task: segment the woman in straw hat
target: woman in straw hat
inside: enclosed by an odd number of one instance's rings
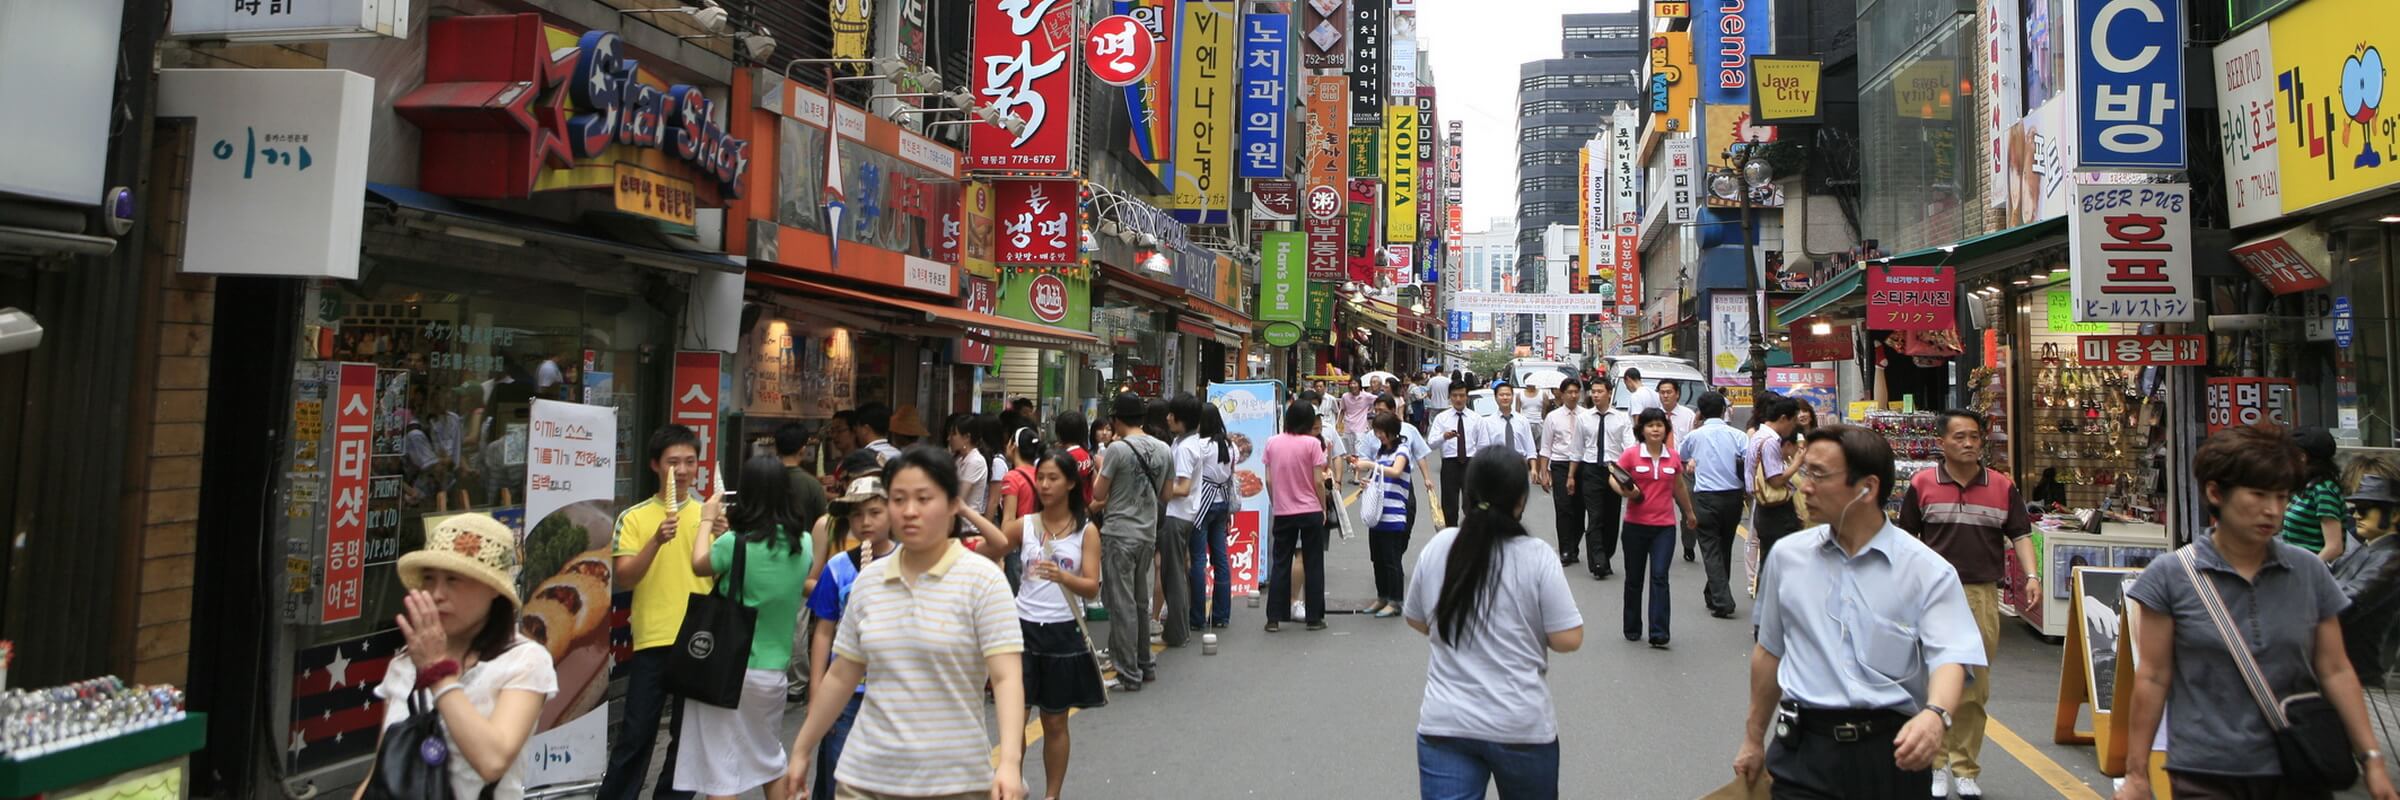
[[[515,633],[520,602],[513,578],[521,563],[514,533],[487,514],[464,514],[443,520],[427,535],[425,548],[400,557],[397,573],[408,590],[398,623],[407,645],[391,662],[376,694],[385,702],[384,729],[407,718],[409,694],[427,690],[440,717],[450,757],[448,767],[454,797],[479,797],[489,784],[493,800],[514,800],[523,796],[523,774],[518,755],[532,733],[541,707],[558,689],[549,652]]]

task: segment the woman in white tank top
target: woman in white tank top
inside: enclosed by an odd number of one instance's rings
[[[1022,544],[1024,572],[1016,603],[1025,643],[1024,658],[1027,703],[1036,707],[1043,730],[1046,798],[1056,798],[1062,790],[1071,751],[1068,724],[1070,710],[1103,706],[1106,700],[1099,664],[1082,623],[1082,603],[1099,593],[1101,538],[1087,515],[1081,474],[1073,457],[1062,451],[1042,458],[1036,466],[1035,488],[1043,511],[1022,516],[1008,523],[1006,537]]]

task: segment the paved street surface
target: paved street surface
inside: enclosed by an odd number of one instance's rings
[[[1328,631],[1308,632],[1296,623],[1273,635],[1263,632],[1263,611],[1237,597],[1233,627],[1222,631],[1218,655],[1204,657],[1196,635],[1190,647],[1161,653],[1160,680],[1139,693],[1112,692],[1110,706],[1073,716],[1073,760],[1065,795],[1104,798],[1395,798],[1416,796],[1414,731],[1423,685],[1427,643],[1401,620],[1330,614]],[[1750,632],[1746,597],[1735,620],[1714,620],[1700,607],[1701,567],[1677,558],[1671,575],[1675,608],[1672,649],[1660,652],[1621,637],[1622,577],[1593,582],[1578,564],[1570,582],[1587,624],[1585,648],[1576,653],[1552,656],[1550,678],[1562,735],[1562,796],[1596,798],[1694,798],[1726,782],[1741,733]],[[1987,798],[2105,797],[2110,783],[2096,771],[2091,748],[2049,744],[2060,648],[2036,638],[2024,624],[2005,618],[1991,707],[1994,724],[1982,755]],[[1328,586],[1335,610],[1364,608],[1374,595],[1365,538],[1333,543]],[[1548,496],[1535,489],[1525,516],[1530,530],[1554,544]],[[1042,793],[1042,749],[1035,741],[1024,758],[1030,797]],[[1430,512],[1411,541],[1409,564],[1430,533]],[[801,710],[795,705],[785,727],[797,730]],[[1093,638],[1105,639],[1105,625],[1094,625]]]

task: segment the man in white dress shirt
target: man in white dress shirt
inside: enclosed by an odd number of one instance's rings
[[[1544,415],[1538,461],[1542,466],[1534,474],[1536,480],[1550,490],[1553,504],[1561,567],[1579,563],[1580,546],[1585,534],[1586,482],[1581,480],[1579,468],[1581,421],[1578,407],[1581,391],[1581,381],[1570,377],[1562,381],[1556,390],[1557,406]]]
[[[1446,387],[1447,408],[1431,419],[1429,438],[1441,463],[1438,469],[1427,469],[1426,474],[1440,473],[1436,483],[1443,524],[1456,526],[1460,519],[1460,499],[1467,464],[1474,451],[1472,447],[1481,424],[1468,399],[1470,383],[1457,380]]]
[[[1478,451],[1487,446],[1501,446],[1513,451],[1526,461],[1529,471],[1536,471],[1537,449],[1528,414],[1517,408],[1514,388],[1506,382],[1500,382],[1493,391],[1498,412],[1482,418],[1481,437],[1471,443],[1471,450]],[[1547,484],[1545,478],[1538,483]]]
[[[1644,388],[1642,381],[1642,375],[1638,368],[1628,368],[1621,375],[1628,411],[1637,415],[1643,410],[1663,407],[1659,393],[1653,390]]]
[[[1587,569],[1595,580],[1606,579],[1614,574],[1612,563],[1617,547],[1622,515],[1622,497],[1607,487],[1607,465],[1614,463],[1620,454],[1634,443],[1633,416],[1613,406],[1613,390],[1605,381],[1596,380],[1589,389],[1587,408],[1582,409],[1578,442],[1579,484],[1585,493]]]

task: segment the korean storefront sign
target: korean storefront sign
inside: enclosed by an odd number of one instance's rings
[[[969,142],[968,170],[1016,173],[1055,174],[1067,172],[1072,165],[1075,62],[1080,52],[1073,3],[1056,0],[1032,0],[1028,2],[979,4],[974,7],[974,48],[970,84],[978,100],[1025,122],[1021,132],[1013,134],[997,125],[972,125]]]
[[[969,275],[997,280],[998,272],[995,260],[995,229],[993,188],[989,181],[974,181],[963,184],[960,216],[964,219],[963,230],[959,236],[962,241],[960,249],[962,270]]]
[[[1362,123],[1349,129],[1347,137],[1349,178],[1381,180],[1389,160],[1381,144],[1383,129],[1380,124],[1369,125]]]
[[[1386,18],[1389,0],[1350,0],[1352,12],[1351,34],[1352,40],[1351,58],[1347,71],[1350,83],[1352,125],[1357,126],[1381,126],[1387,87],[1384,71],[1386,56]]]
[[[1418,87],[1416,64],[1418,56],[1416,15],[1413,10],[1404,11],[1399,6],[1412,0],[1394,0],[1387,26],[1389,95],[1396,98],[1412,97]]]
[[[2077,337],[2078,363],[2089,366],[2197,366],[2206,364],[2206,337],[2199,335],[2083,335]]]
[[[761,98],[761,106],[776,113],[778,152],[783,156],[756,180],[758,193],[775,198],[773,221],[754,221],[750,256],[802,269],[946,296],[956,296],[955,264],[967,259],[968,227],[963,209],[959,153],[945,146],[796,82],[787,82],[780,93]],[[846,211],[837,221],[826,215],[828,136],[835,136]],[[828,234],[840,238],[839,262],[827,262]]]
[[[1748,363],[1751,346],[1751,334],[1755,321],[1749,296],[1738,292],[1719,292],[1711,295],[1709,322],[1711,343],[1710,370],[1712,386],[1745,385],[1751,382],[1750,373],[1742,368]]]
[[[1330,282],[1311,280],[1308,287],[1308,296],[1305,328],[1311,331],[1329,331],[1333,328],[1334,306],[1334,284]]]
[[[1303,225],[1307,241],[1307,270],[1311,280],[1341,280],[1346,274],[1347,225],[1345,219],[1346,201],[1342,190],[1333,186],[1312,186],[1306,201],[1307,217]]]
[[[1095,21],[1084,36],[1084,55],[1087,66],[1093,75],[1109,86],[1123,87],[1135,84],[1147,75],[1154,66],[1157,54],[1148,32],[1139,19],[1127,14],[1116,14]]]
[[[1262,235],[1262,252],[1260,298],[1257,320],[1299,322],[1306,318],[1306,282],[1303,234],[1292,232],[1269,232]]]
[[[1696,5],[1691,27],[1700,76],[1699,96],[1702,103],[1748,106],[1750,99],[1748,60],[1753,55],[1772,48],[1770,3],[1766,0],[1694,0]]]
[[[1667,169],[1666,183],[1668,195],[1666,212],[1670,223],[1687,224],[1692,222],[1696,205],[1697,140],[1690,138],[1673,138],[1665,142]]]
[[[1647,88],[1651,117],[1656,120],[1659,130],[1666,133],[1689,132],[1691,124],[1691,107],[1698,94],[1699,83],[1693,63],[1690,31],[1672,31],[1652,34],[1649,40],[1648,84]]]
[[[1983,122],[1984,160],[1988,166],[1986,177],[1992,187],[2008,186],[2007,141],[2012,129],[2023,113],[2021,42],[2019,3],[2014,0],[1982,0],[1978,16],[1979,51],[1982,59],[1982,102],[1987,115]],[[2008,190],[1989,191],[1988,206],[2004,209],[2008,203]]]
[[[2380,48],[2391,44],[2400,53],[2400,4],[2381,0],[2314,0],[2295,5],[2268,21],[2276,73],[2268,82],[2277,89],[2274,100],[2278,123],[2283,124],[2278,141],[2283,213],[2294,213],[2400,182],[2400,110],[2383,111],[2384,100],[2400,99],[2385,91],[2390,70]]]
[[[689,227],[696,222],[697,198],[693,184],[689,181],[629,164],[620,163],[613,166],[617,174],[614,202],[617,211]]]
[[[966,310],[987,314],[996,314],[998,287],[996,281],[978,277],[967,277],[958,304]],[[989,341],[990,331],[983,329],[970,329],[967,336],[957,340],[956,358],[958,363],[981,366],[992,366],[995,347]]]
[[[1638,225],[1629,224],[1618,224],[1615,230],[1613,245],[1615,249],[1615,269],[1616,313],[1621,316],[1632,316],[1640,313],[1643,277],[1640,259]]]
[[[327,486],[328,507],[323,554],[324,574],[320,599],[320,623],[334,623],[356,619],[361,615],[368,505],[368,489],[374,417],[376,369],[373,364],[341,363],[332,403],[334,412],[332,443],[333,462]]]
[[[1386,241],[1400,244],[1415,243],[1418,239],[1419,163],[1417,150],[1418,114],[1413,102],[1389,106],[1386,115],[1387,130],[1383,142],[1386,159],[1384,194],[1385,199]]]
[[[2212,435],[2226,427],[2268,423],[2286,427],[2293,423],[2295,382],[2290,379],[2246,377],[2213,377],[2206,380],[2204,403],[2207,433]]]
[[[1253,220],[1264,221],[1291,221],[1299,217],[1301,200],[1297,184],[1289,179],[1253,180],[1249,184],[1252,200]]]
[[[2177,0],[2081,0],[2072,4],[2068,83],[2075,95],[2075,170],[2179,171],[2187,166],[2182,46],[2183,22],[2182,3]]]
[[[343,70],[161,70],[160,116],[194,118],[188,213],[180,262],[182,271],[192,273],[357,279],[375,85],[372,78]]]
[[[1864,267],[1867,295],[1866,327],[1871,330],[1928,331],[1948,331],[1956,328],[1955,269],[1939,266],[1889,265],[1870,264]]]
[[[1820,112],[1822,61],[1811,59],[1776,58],[1759,57],[1752,60],[1753,79],[1752,110],[1754,118],[1763,124],[1813,123],[1818,121]]]
[[[2098,185],[2078,183],[2074,188],[2075,215],[2069,229],[2075,322],[2189,322],[2197,318],[2193,286],[2189,184]]]
[[[1004,317],[1087,331],[1092,329],[1092,311],[1090,303],[1090,280],[1047,270],[1041,271],[1011,271],[1004,274],[997,312]]]
[[[1237,11],[1233,0],[1187,0],[1183,3],[1175,122],[1178,133],[1170,193],[1165,207],[1178,219],[1189,224],[1222,224],[1230,213],[1237,136],[1233,116],[1239,103],[1235,90]]]
[[[719,419],[721,409],[722,355],[711,351],[678,351],[674,356],[671,384],[670,421],[694,430],[699,440],[699,471],[695,480],[695,494],[705,499],[710,493],[718,461]]]
[[[236,0],[232,2],[189,3],[168,16],[168,36],[178,38],[285,41],[407,36],[409,3],[401,0]]]
[[[994,182],[995,238],[995,261],[1005,265],[1071,265],[1076,263],[1078,236],[1075,214],[1077,189],[1072,181],[1056,180],[1008,179]]]
[[[1638,223],[1640,212],[1639,194],[1642,178],[1637,162],[1638,152],[1639,120],[1631,105],[1620,103],[1613,114],[1610,130],[1610,155],[1608,177],[1612,192],[1608,220],[1610,224]]]
[[[1800,363],[1811,363],[1849,360],[1854,357],[1854,341],[1851,325],[1833,325],[1822,335],[1815,333],[1815,321],[1811,319],[1797,322],[1789,327],[1790,347],[1793,360]]]
[[[1578,215],[1581,263],[1595,269],[1614,267],[1615,249],[1606,242],[1613,228],[1608,210],[1611,193],[1607,171],[1611,141],[1604,136],[1595,136],[1578,151]]]
[[[741,195],[750,171],[750,142],[728,135],[717,121],[715,105],[700,87],[669,83],[644,67],[615,32],[578,32],[545,24],[537,13],[437,18],[425,24],[426,83],[391,102],[396,113],[420,127],[419,187],[434,194],[476,198],[524,198],[537,191],[609,188],[617,182],[616,163],[627,163],[695,181],[703,206]]]
[[[1301,3],[1302,45],[1301,66],[1307,69],[1322,69],[1339,70],[1346,67],[1350,18],[1350,0],[1307,0]],[[1343,80],[1338,76],[1332,76],[1332,80]]]
[[[2316,233],[2307,225],[2235,246],[2230,251],[2231,256],[2276,295],[2326,288],[2330,283],[2324,272],[2314,265],[2329,262],[2322,235]]]
[[[2231,225],[2238,227],[2264,222],[2281,215],[2283,209],[2279,173],[2277,138],[2281,120],[2276,110],[2276,75],[2269,27],[2261,26],[2243,32],[2216,46],[2212,52],[2216,70],[2218,128],[2225,179],[2225,195]],[[2315,125],[2304,125],[2301,130],[2316,129]]]
[[[1114,13],[1135,17],[1147,32],[1153,53],[1152,67],[1143,78],[1123,90],[1131,124],[1132,152],[1142,161],[1152,163],[1169,161],[1174,139],[1172,102],[1175,95],[1174,60],[1180,51],[1175,43],[1178,20],[1172,0],[1115,0]]]
[[[1241,66],[1240,155],[1237,160],[1239,177],[1246,179],[1277,179],[1286,175],[1287,86],[1290,14],[1254,13],[1242,17],[1243,62]]]

